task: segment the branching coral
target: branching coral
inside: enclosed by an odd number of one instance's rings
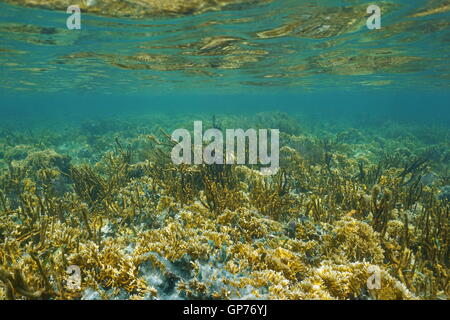
[[[363,144],[364,132],[337,134],[330,140],[302,135],[290,120],[282,126],[289,132],[282,132],[281,169],[273,176],[262,176],[255,166],[233,165],[174,165],[169,154],[173,143],[165,132],[156,132],[154,136],[136,134],[121,140],[112,131],[105,131],[101,139],[110,139],[111,150],[96,157],[95,165],[83,164],[57,153],[26,148],[26,156],[4,158],[0,180],[0,292],[5,299],[52,299],[107,298],[158,299],[179,297],[208,299],[253,298],[289,299],[387,299],[446,298],[449,294],[449,202],[439,194],[448,182],[441,176],[431,183],[423,178],[433,164],[432,159],[422,157],[423,149],[414,153],[399,150],[392,159],[372,151],[367,158],[356,162],[351,144],[377,151],[376,144]],[[82,274],[79,288],[68,287],[68,266],[78,266]],[[375,269],[381,280],[381,288],[368,288],[367,284]],[[225,118],[220,125],[237,119]],[[285,119],[277,114],[276,121],[281,122]],[[259,126],[266,117],[256,119]]]

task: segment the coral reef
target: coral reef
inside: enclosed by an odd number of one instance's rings
[[[120,120],[114,130],[103,121],[85,123],[65,131],[64,139],[56,133],[26,135],[19,131],[0,135],[2,147],[0,185],[0,298],[5,299],[446,299],[449,295],[449,234],[448,165],[444,151],[436,154],[435,150],[448,150],[448,140],[436,130],[435,145],[431,146],[415,138],[420,129],[403,127],[403,131],[414,137],[410,143],[389,137],[389,133],[372,135],[378,128],[352,129],[323,126],[320,134],[312,134],[312,129],[298,124],[300,120],[282,113],[265,113],[254,116],[219,116],[198,115],[213,127],[238,126],[241,122],[258,127],[281,127],[280,171],[274,176],[262,176],[257,165],[174,165],[170,159],[170,150],[174,143],[166,132],[187,122],[188,118],[151,115],[151,120]],[[75,265],[81,269],[81,283],[79,288],[68,286],[67,267]],[[367,284],[376,269],[381,280],[381,288],[369,288]],[[90,151],[80,157],[81,148],[86,148]],[[165,130],[156,130],[155,123]]]

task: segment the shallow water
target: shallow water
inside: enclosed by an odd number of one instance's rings
[[[131,0],[126,2],[94,1],[0,0],[0,298],[89,299],[135,298],[154,299],[247,299],[448,299],[449,293],[450,105],[450,1],[381,1],[381,30],[367,29],[367,1],[230,0],[208,1]],[[203,120],[203,129],[267,128],[280,130],[280,171],[271,178],[258,175],[259,164],[176,167],[170,160],[171,132],[182,127],[192,133],[194,120]],[[65,8],[72,3],[81,5],[81,30],[67,30]],[[81,288],[67,289],[66,268],[71,264],[80,267],[83,277]],[[380,268],[385,286],[380,291],[366,290],[366,281],[373,266]],[[36,260],[53,273],[47,282],[36,266]],[[19,267],[25,280],[20,282],[13,270]],[[29,286],[24,295],[23,281]]]
[[[363,90],[447,90],[449,81],[449,10],[447,1],[387,1],[382,4],[382,30],[368,30],[366,26],[366,3],[359,1],[321,1],[319,6],[316,1],[291,1],[285,0],[226,7],[219,11],[211,11],[200,14],[163,17],[146,17],[135,19],[102,17],[82,13],[81,30],[67,30],[65,21],[69,15],[64,12],[12,6],[4,3],[0,3],[1,62],[2,72],[1,87],[4,91],[35,92],[74,92],[78,94],[115,93],[127,94],[135,93],[152,94],[196,91],[201,93],[279,92],[304,92],[340,89],[349,92]],[[112,7],[110,12],[121,12]]]

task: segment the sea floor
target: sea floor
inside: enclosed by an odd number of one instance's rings
[[[189,114],[183,115],[155,114],[84,121],[52,127],[1,128],[0,140],[0,299],[300,299],[447,299],[449,295],[449,236],[450,162],[449,127],[372,119],[364,121],[310,121],[306,117],[278,112],[252,114]],[[177,128],[192,130],[193,118],[203,121],[204,128],[276,128],[280,130],[280,170],[273,176],[260,175],[260,165],[175,165],[171,160],[171,132]]]

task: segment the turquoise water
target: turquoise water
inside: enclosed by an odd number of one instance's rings
[[[280,109],[287,110],[321,110],[328,115],[337,109],[362,110],[383,110],[409,117],[446,120],[449,98],[449,12],[445,1],[389,1],[382,5],[382,30],[369,30],[366,26],[366,5],[364,1],[322,1],[319,6],[316,1],[290,1],[284,0],[236,5],[192,15],[187,14],[136,18],[117,17],[120,10],[110,9],[116,16],[111,17],[82,12],[81,30],[68,30],[66,26],[67,15],[64,10],[45,10],[0,3],[0,91],[5,119],[19,114],[31,119],[69,113],[74,117],[106,112],[122,113],[171,108],[172,111],[216,108],[215,112]]]
[[[73,93],[79,95],[93,95],[101,93],[126,95],[137,94],[211,93],[268,93],[342,91],[347,92],[397,90],[408,92],[420,90],[447,91],[449,82],[449,10],[432,14],[430,10],[447,6],[446,1],[387,1],[382,6],[382,30],[368,30],[366,26],[366,1],[320,1],[292,1],[284,0],[226,8],[221,11],[171,17],[146,17],[138,19],[102,17],[82,12],[81,30],[67,30],[66,25],[67,14],[62,10],[45,10],[0,4],[1,64],[2,75],[0,85],[2,92],[21,95],[32,93]],[[423,12],[428,13],[423,16],[414,16]]]

